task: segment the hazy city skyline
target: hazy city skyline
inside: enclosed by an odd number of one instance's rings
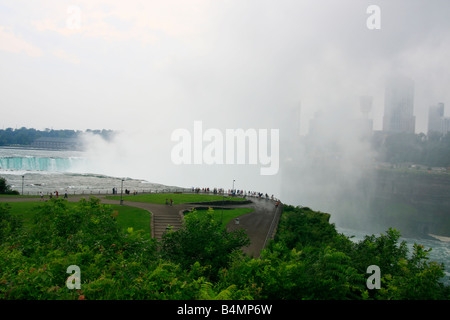
[[[433,132],[437,132],[442,134],[446,134],[450,129],[450,117],[445,117],[445,103],[438,103],[429,107],[428,122],[428,133]]]

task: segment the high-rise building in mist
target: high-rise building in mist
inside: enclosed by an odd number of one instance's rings
[[[450,131],[450,118],[448,118],[444,117],[444,103],[438,103],[437,105],[431,106],[430,106],[428,114],[428,133],[432,132],[436,132],[440,133],[445,134],[449,131]]]
[[[289,135],[290,139],[295,139],[296,141],[300,137],[301,131],[301,106],[300,102],[297,103],[287,108],[286,109],[284,120],[285,120],[290,124],[286,127],[288,128],[283,128],[283,132],[284,130]]]
[[[383,131],[395,133],[402,132],[411,133],[415,133],[415,116],[413,115],[414,107],[414,83],[411,79],[404,77],[395,77],[388,80],[385,90],[385,104],[383,122]]]
[[[361,114],[354,115],[353,113],[345,115],[341,114],[340,111],[331,112],[322,110],[316,111],[313,118],[309,120],[309,136],[321,136],[322,138],[326,136],[333,140],[341,136],[343,131],[362,138],[369,138],[373,133],[373,120],[368,116],[372,109],[373,97],[365,95],[359,97],[359,107]],[[344,125],[345,128],[341,127]]]
[[[372,108],[373,101],[373,97],[371,96],[361,96],[360,99],[360,109],[362,114],[362,118],[358,120],[360,134],[365,137],[369,137],[372,135],[373,131],[373,120],[369,118],[369,114]]]

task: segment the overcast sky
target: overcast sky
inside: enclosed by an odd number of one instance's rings
[[[426,131],[427,111],[429,105],[439,102],[450,104],[450,24],[450,2],[446,0],[367,1],[355,0],[285,1],[242,0],[228,1],[101,1],[19,1],[1,1],[0,5],[0,66],[1,110],[0,127],[23,127],[66,129],[135,129],[145,125],[160,126],[162,122],[178,123],[198,119],[217,127],[216,118],[227,126],[269,127],[275,116],[283,112],[284,108],[294,108],[301,103],[302,132],[306,133],[309,120],[317,110],[353,108],[358,112],[358,96],[365,94],[375,97],[371,115],[376,130],[382,128],[384,78],[391,72],[405,73],[416,81],[415,108],[417,132]],[[368,30],[366,7],[376,3],[381,9],[381,30]],[[72,6],[80,9],[80,20],[76,20]]]
[[[374,130],[381,130],[384,104],[384,86],[386,78],[393,74],[407,75],[415,81],[415,98],[416,132],[426,132],[428,107],[439,102],[446,103],[446,114],[450,116],[450,2],[446,0],[370,0],[292,0],[228,0],[182,0],[146,1],[86,0],[10,1],[0,0],[0,128],[109,129],[127,132],[113,145],[92,144],[91,149],[97,153],[99,169],[105,171],[105,163],[112,164],[107,174],[146,178],[151,182],[188,186],[192,184],[223,187],[223,180],[231,187],[231,179],[235,177],[245,188],[274,185],[286,182],[259,176],[259,167],[237,173],[227,167],[218,173],[211,168],[191,166],[187,172],[185,167],[168,166],[171,146],[170,134],[179,127],[192,131],[194,120],[202,121],[205,128],[248,128],[287,129],[300,122],[300,133],[307,134],[309,121],[317,111],[332,112],[338,125],[347,126],[346,117],[360,118],[359,99],[361,95],[373,95],[373,107],[369,115],[374,120]],[[380,7],[380,29],[370,30],[367,26],[369,4]],[[143,168],[158,168],[142,175]],[[300,118],[291,117],[301,109]]]

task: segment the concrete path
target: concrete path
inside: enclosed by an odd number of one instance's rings
[[[242,249],[245,253],[256,258],[259,257],[261,251],[265,246],[268,240],[273,237],[281,211],[281,205],[278,209],[273,201],[264,199],[251,198],[252,204],[242,205],[244,207],[253,208],[254,211],[239,217],[239,224],[236,224],[234,220],[230,221],[227,226],[227,230],[231,231],[239,229],[244,229],[249,237],[251,242],[249,246]]]
[[[235,220],[230,221],[227,226],[228,231],[243,229],[245,230],[250,239],[250,246],[242,248],[244,252],[250,256],[259,257],[261,251],[265,246],[268,239],[272,237],[275,231],[280,213],[280,208],[276,208],[274,201],[266,199],[250,198],[252,203],[227,205],[223,206],[225,208],[252,208],[254,211],[239,217],[238,225]],[[160,240],[168,225],[174,230],[178,230],[182,224],[182,212],[197,207],[211,207],[214,205],[208,204],[192,204],[188,203],[182,204],[178,204],[171,206],[167,205],[128,201],[123,201],[123,205],[131,206],[143,209],[148,211],[152,214],[151,223],[152,237]],[[0,197],[0,202],[25,201],[40,201],[40,198],[36,198]],[[120,204],[120,200],[116,200],[104,199],[104,195],[92,195],[101,199],[101,203],[112,204]],[[91,196],[71,196],[67,199],[72,202],[76,202],[83,198],[88,198]],[[216,210],[220,210],[220,200],[219,204],[214,206]]]

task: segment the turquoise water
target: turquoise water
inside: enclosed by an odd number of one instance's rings
[[[82,152],[76,151],[52,150],[9,148],[0,148],[0,170],[5,171],[30,171],[53,172],[63,172],[72,171],[81,172],[83,171],[83,167],[87,165],[87,159]]]
[[[59,158],[37,157],[31,157],[33,156],[26,157],[12,156],[10,157],[0,157],[0,169],[9,170],[17,170],[38,171],[61,172],[67,171],[75,167],[83,165],[86,159],[73,157],[67,158]]]

